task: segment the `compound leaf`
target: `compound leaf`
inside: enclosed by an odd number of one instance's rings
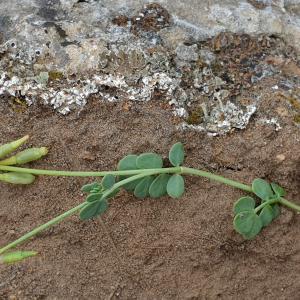
[[[275,183],[271,183],[271,186],[276,195],[280,197],[284,197],[286,194],[286,192],[282,187]]]
[[[274,194],[271,188],[271,185],[266,181],[262,179],[258,178],[252,182],[252,189],[255,194],[261,199],[264,201],[266,201],[273,196],[274,196]]]
[[[148,196],[149,196],[149,190],[150,186],[154,180],[156,178],[153,176],[148,176],[144,178],[143,178],[136,186],[134,190],[134,195],[138,198],[144,198]]]
[[[158,198],[167,194],[167,186],[170,176],[169,174],[161,174],[157,176],[150,186],[149,191],[150,197],[154,198]]]
[[[245,196],[236,201],[234,205],[234,215],[236,215],[241,212],[246,211],[250,211],[254,209],[256,204],[254,199],[252,197],[246,196]]]
[[[170,197],[175,198],[180,198],[184,192],[184,180],[182,176],[178,174],[173,174],[168,181],[167,186],[167,192]]]
[[[245,239],[251,239],[255,237],[261,230],[263,225],[262,224],[260,217],[253,211],[245,211],[237,214],[234,219],[234,227],[237,232],[241,234],[242,234]]]
[[[182,165],[182,164],[184,160],[184,148],[182,143],[180,142],[176,143],[171,147],[171,148],[169,152],[169,160],[173,166],[178,166]]]
[[[267,206],[264,206],[259,215],[260,218],[262,222],[263,226],[265,226],[269,225],[272,221],[274,217],[274,215],[272,207],[269,205],[265,205]]]
[[[162,168],[163,164],[163,161],[161,156],[155,153],[144,153],[140,155],[139,155],[136,161],[137,167],[140,169],[149,169]]]
[[[102,187],[105,189],[110,189],[115,183],[115,176],[111,174],[108,174],[104,176],[101,182]]]

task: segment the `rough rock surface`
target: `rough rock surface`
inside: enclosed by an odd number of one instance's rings
[[[283,56],[287,54],[281,50],[284,41],[295,48],[292,56],[295,60],[300,50],[300,1],[263,0],[233,1],[205,1],[189,0],[184,2],[164,0],[146,4],[142,1],[106,0],[95,1],[55,0],[0,1],[0,95],[10,96],[29,105],[38,101],[51,105],[55,109],[64,114],[85,104],[90,95],[97,94],[109,101],[129,100],[134,101],[147,101],[152,99],[165,98],[176,114],[186,120],[180,127],[188,127],[206,131],[213,135],[225,133],[234,128],[244,129],[250,118],[257,108],[257,98],[245,105],[241,105],[239,95],[242,89],[264,78],[280,72],[263,60],[269,55]],[[241,51],[234,57],[227,58],[228,52],[239,47],[252,58],[251,63]],[[228,72],[233,62],[236,63],[236,70]]]

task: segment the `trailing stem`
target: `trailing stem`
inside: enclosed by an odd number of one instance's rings
[[[300,213],[300,206],[284,198],[285,192],[283,188],[274,183],[270,184],[262,179],[255,179],[250,186],[234,180],[202,170],[182,166],[184,159],[184,152],[182,143],[175,143],[169,153],[169,160],[173,167],[163,168],[163,158],[155,153],[146,153],[139,155],[129,155],[120,160],[117,171],[94,171],[90,172],[80,171],[69,171],[43,170],[10,166],[6,165],[24,163],[38,159],[47,153],[46,148],[33,148],[25,150],[10,158],[0,161],[0,180],[17,184],[28,184],[34,181],[34,175],[88,177],[103,177],[101,183],[96,182],[84,186],[82,190],[89,193],[85,202],[80,204],[27,233],[15,241],[0,249],[0,255],[24,242],[50,227],[79,212],[82,220],[93,218],[104,212],[108,206],[107,200],[115,195],[121,187],[134,192],[135,197],[142,198],[149,197],[158,198],[167,194],[173,198],[180,198],[185,189],[183,175],[191,175],[203,177],[256,195],[262,201],[259,205],[251,196],[241,197],[234,205],[234,228],[247,239],[251,239],[259,233],[263,227],[267,226],[280,212],[277,204],[284,205]],[[22,144],[29,137],[25,137],[13,143],[0,147],[0,154],[2,158]],[[32,256],[32,253],[20,253],[15,256]],[[114,180],[117,175],[119,181]],[[11,260],[10,256],[5,259]]]
[[[47,170],[29,169],[16,167],[0,166],[1,171],[2,170],[12,171],[22,173],[28,173],[38,175],[65,176],[78,176],[82,177],[99,176],[104,176],[109,174],[114,175],[135,175],[116,183],[111,190],[105,192],[108,194],[128,183],[146,176],[157,174],[172,173],[194,175],[203,177],[249,192],[253,192],[251,186],[246,185],[241,183],[206,171],[183,167],[178,167],[154,169],[139,170],[117,171],[92,172],[70,171],[57,171]],[[0,249],[0,255],[9,249],[13,248],[29,239],[48,228],[59,223],[65,219],[81,210],[88,203],[84,202],[58,216],[46,223],[34,229],[20,238],[4,247]],[[300,206],[297,205],[281,197],[280,199],[272,201],[272,203],[280,202],[281,204],[300,212]],[[263,203],[254,210],[258,211],[261,210],[267,203]]]

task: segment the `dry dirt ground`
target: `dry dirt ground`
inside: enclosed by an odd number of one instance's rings
[[[244,192],[200,178],[186,177],[187,190],[181,200],[175,200],[168,198],[139,200],[124,190],[110,202],[110,209],[99,219],[83,222],[76,215],[45,232],[23,245],[21,249],[38,250],[39,256],[14,265],[0,267],[0,299],[300,299],[300,215],[282,208],[282,214],[254,240],[246,241],[232,229],[232,205]],[[243,92],[240,98],[244,100],[259,96],[258,110],[245,130],[236,130],[225,136],[210,137],[203,133],[189,130],[183,131],[176,129],[180,121],[173,115],[170,107],[159,95],[147,103],[132,103],[128,102],[106,103],[94,96],[81,111],[62,116],[43,105],[35,105],[26,109],[13,99],[0,98],[0,143],[4,143],[26,134],[32,136],[29,145],[50,147],[50,152],[46,158],[30,165],[36,168],[76,170],[112,170],[125,154],[155,151],[166,156],[170,147],[176,141],[184,142],[186,152],[185,165],[211,171],[248,184],[257,177],[280,183],[288,192],[288,197],[300,205],[300,106],[295,98],[283,96],[281,88],[272,89],[278,82],[275,76],[264,79]],[[10,242],[42,223],[84,201],[80,189],[83,184],[90,182],[92,178],[61,178],[40,176],[34,185],[23,187],[0,184],[0,246]],[[299,69],[296,64],[285,64],[286,73],[300,76]],[[261,119],[276,117],[281,125],[281,130],[270,124],[262,124]]]

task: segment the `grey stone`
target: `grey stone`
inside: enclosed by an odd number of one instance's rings
[[[184,45],[180,45],[177,47],[175,51],[178,59],[190,62],[188,61],[197,61],[199,57],[198,53],[197,52],[198,48],[196,44],[189,46]]]
[[[160,35],[162,39],[164,46],[172,50],[175,50],[178,46],[191,41],[192,39],[190,35],[187,31],[180,27],[176,26],[173,26],[162,29],[160,32]]]
[[[214,53],[207,49],[201,49],[199,52],[199,56],[205,63],[209,65],[214,62],[216,58]]]
[[[0,0],[0,95],[7,94],[15,96],[21,93],[29,105],[39,100],[64,114],[86,104],[88,96],[96,93],[108,101],[117,101],[124,98],[136,101],[150,101],[155,91],[160,91],[173,107],[175,114],[186,117],[193,102],[204,97],[211,99],[216,98],[216,102],[200,103],[206,110],[207,118],[199,128],[216,135],[228,132],[233,128],[245,128],[256,108],[255,103],[242,108],[236,103],[227,102],[227,91],[221,78],[213,74],[212,66],[215,61],[215,54],[207,49],[198,47],[199,42],[215,36],[221,32],[246,33],[254,36],[262,34],[275,35],[281,37],[300,52],[300,33],[299,0],[265,0],[222,0],[185,0],[157,0],[163,7],[153,4],[144,9],[144,4],[150,2],[141,0],[88,0],[84,1],[70,0]],[[191,67],[192,71],[187,81],[188,88],[181,87],[183,73],[181,66]],[[205,63],[205,67],[195,66],[199,58]],[[117,17],[123,18],[123,23],[118,24]],[[148,24],[144,14],[151,16]],[[262,74],[270,77],[271,70]],[[262,76],[255,76],[253,80],[260,80]],[[58,81],[55,76],[63,77]],[[172,65],[175,56],[176,65]],[[226,115],[222,121],[221,115]]]

